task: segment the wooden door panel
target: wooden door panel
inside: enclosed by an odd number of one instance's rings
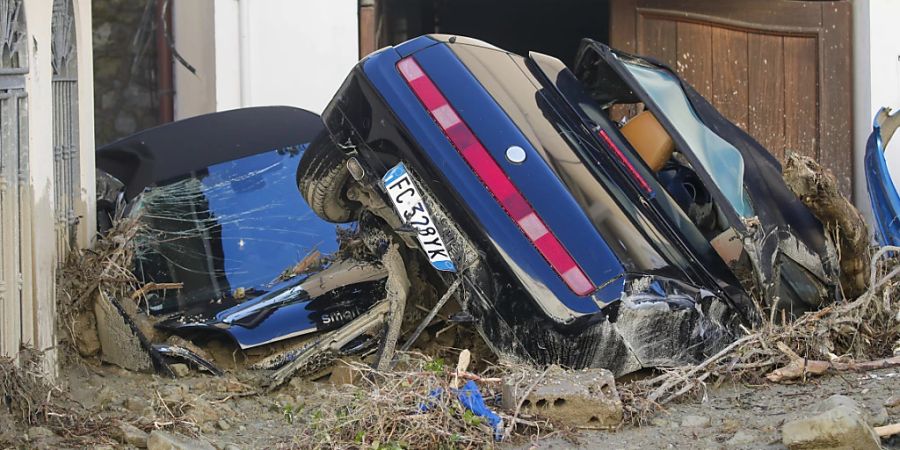
[[[834,173],[845,194],[850,192],[852,167],[851,32],[850,1],[738,0],[612,0],[610,36],[614,48],[654,57],[674,69],[729,119],[752,135],[781,160],[788,150],[817,158]]]
[[[655,58],[667,65],[673,65],[676,57],[676,44],[677,36],[676,23],[669,20],[658,20],[650,18],[639,23],[639,53]]]
[[[702,95],[707,98],[712,98],[712,27],[708,25],[685,22],[677,22],[677,60],[675,66],[682,77],[689,83]]]
[[[817,90],[816,53],[816,43],[814,39],[803,37],[784,37],[785,95],[785,149],[793,151],[811,157],[818,158],[817,151],[818,146],[817,137],[818,132],[817,101],[818,94]]]
[[[775,35],[749,34],[748,39],[748,74],[748,92],[754,93],[749,98],[747,130],[780,159],[784,158],[785,136],[785,79],[783,37]]]
[[[727,118],[743,129],[747,130],[748,106],[748,59],[747,54],[748,36],[746,32],[714,27],[712,31],[712,50],[711,54],[712,72],[712,104]]]

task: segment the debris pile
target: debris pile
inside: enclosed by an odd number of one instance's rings
[[[695,366],[670,369],[663,369],[661,376],[635,381],[622,388],[631,419],[640,422],[659,407],[691,393],[702,392],[708,384],[728,379],[737,379],[758,382],[764,377],[773,382],[803,381],[809,377],[833,372],[870,370],[900,366],[900,300],[896,289],[900,282],[897,278],[900,268],[895,257],[885,257],[898,252],[900,248],[886,247],[877,251],[871,262],[869,289],[855,300],[832,305],[792,321],[780,322],[773,319],[762,324],[703,362]]]

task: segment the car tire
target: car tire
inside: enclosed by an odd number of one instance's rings
[[[301,158],[297,171],[297,182],[301,195],[315,213],[324,220],[335,223],[346,223],[354,220],[360,209],[360,204],[347,199],[346,192],[350,179],[350,175],[346,165],[346,156],[335,146],[326,132],[322,132],[308,147]]]

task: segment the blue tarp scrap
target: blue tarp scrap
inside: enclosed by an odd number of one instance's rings
[[[496,441],[501,440],[503,435],[503,426],[502,419],[498,415],[488,408],[478,387],[475,382],[470,380],[459,389],[454,390],[461,405],[478,417],[484,418],[489,425],[493,428]],[[438,398],[443,394],[443,389],[437,388],[430,392],[429,397]],[[424,403],[419,406],[420,412],[425,412],[432,408],[430,404]]]

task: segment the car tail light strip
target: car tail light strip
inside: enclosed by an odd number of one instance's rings
[[[597,133],[611,149],[633,178],[647,194],[651,194],[654,192],[647,182],[630,161],[625,156],[609,137],[605,131],[601,129]]]
[[[505,173],[431,80],[411,56],[398,61],[397,67],[403,77],[423,105],[429,112],[433,119],[442,129],[452,144],[503,208],[573,292],[580,296],[588,295],[595,290],[595,286],[517,188],[509,179]]]

